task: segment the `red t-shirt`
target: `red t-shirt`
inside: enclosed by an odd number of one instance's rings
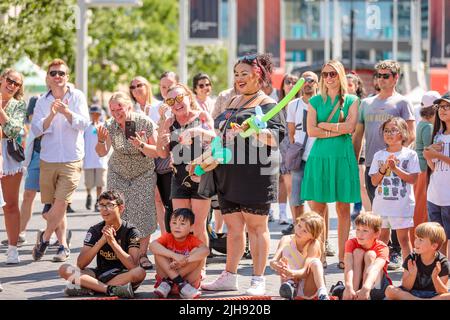
[[[195,248],[200,246],[204,243],[196,237],[191,234],[189,234],[185,240],[180,242],[180,241],[175,240],[174,236],[170,233],[166,233],[160,237],[157,241],[166,248],[178,254],[187,255]]]
[[[381,258],[386,261],[383,270],[390,282],[391,282],[387,272],[387,268],[389,261],[389,249],[387,245],[383,242],[377,239],[374,243],[371,248],[367,249],[363,248],[358,242],[356,238],[352,238],[352,239],[347,240],[345,244],[345,253],[352,253],[356,249],[361,249],[365,251],[373,251],[377,254],[376,255],[377,258]]]

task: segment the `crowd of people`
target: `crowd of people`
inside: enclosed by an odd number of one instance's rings
[[[253,54],[240,57],[233,67],[234,86],[212,98],[213,84],[209,75],[200,72],[193,77],[192,88],[180,82],[176,73],[169,71],[160,75],[160,101],[153,95],[151,84],[145,77],[137,76],[129,82],[129,92],[113,92],[106,111],[96,102],[89,107],[85,95],[69,82],[70,70],[64,60],[54,59],[47,68],[47,92],[24,103],[24,76],[12,69],[7,69],[0,75],[1,175],[0,204],[3,208],[8,239],[1,243],[8,246],[6,264],[20,264],[19,246],[23,244],[35,197],[39,191],[47,228],[38,232],[32,256],[35,261],[41,260],[51,245],[57,248],[53,261],[64,262],[69,258],[71,233],[67,224],[67,213],[83,172],[86,191],[86,208],[100,213],[102,221],[88,230],[76,265],[63,264],[59,268],[59,275],[69,282],[64,292],[70,296],[100,293],[131,298],[146,276],[145,270],[156,268],[155,294],[164,299],[171,293],[186,299],[197,298],[204,291],[239,291],[239,264],[249,239],[253,271],[247,295],[262,296],[266,293],[265,272],[268,264],[281,278],[280,296],[289,299],[435,299],[450,299],[447,288],[450,224],[450,93],[426,92],[423,97],[420,112],[421,120],[416,124],[413,106],[407,98],[396,91],[401,72],[399,62],[387,60],[376,63],[374,73],[374,91],[367,97],[362,79],[354,72],[347,73],[341,62],[333,59],[325,63],[318,74],[311,70],[299,75],[285,74],[278,92],[272,85],[273,63],[269,54]],[[217,232],[226,226],[226,269],[212,282],[201,282],[209,272],[205,262],[210,252],[207,222],[213,213]],[[325,284],[326,257],[336,254],[328,241],[328,203],[336,203],[338,227],[338,267],[343,270],[344,278],[327,291]],[[273,116],[258,130],[247,127],[246,120],[261,113],[266,113],[285,97],[301,77],[304,81],[303,87],[287,107]],[[269,261],[271,206],[278,203],[280,225],[287,225],[275,254]],[[387,271],[404,267],[402,287],[394,287]],[[26,179],[23,200],[19,207],[19,189],[24,174]],[[230,157],[217,155],[217,140]],[[353,220],[357,237],[348,239]],[[287,211],[288,199],[293,221],[289,225]],[[151,240],[159,225],[161,237]],[[88,268],[95,257],[96,268]],[[149,251],[153,254],[154,263],[148,258]]]

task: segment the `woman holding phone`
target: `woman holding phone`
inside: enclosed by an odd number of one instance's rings
[[[149,117],[132,112],[133,104],[131,98],[124,92],[115,92],[109,102],[110,111],[112,118],[106,122],[105,127],[98,127],[98,142],[96,148],[98,155],[102,157],[107,155],[112,147],[113,151],[108,166],[107,189],[121,192],[125,198],[126,208],[121,218],[137,227],[141,235],[139,264],[147,269],[151,269],[152,265],[147,256],[147,250],[151,235],[156,229],[156,212],[154,198],[156,179],[154,169],[154,162],[153,158],[157,156],[156,149],[157,133]]]

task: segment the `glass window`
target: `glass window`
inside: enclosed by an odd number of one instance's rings
[[[302,1],[294,0],[285,0],[285,13],[286,39],[319,39],[321,36],[320,13],[320,5],[319,1],[310,1],[300,0]]]

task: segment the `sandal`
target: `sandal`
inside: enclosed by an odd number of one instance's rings
[[[342,261],[340,261],[337,266],[339,267],[337,268],[344,270],[345,268],[345,263]]]
[[[140,266],[145,270],[149,270],[153,269],[153,265],[147,256],[148,255],[142,255],[139,260]]]

